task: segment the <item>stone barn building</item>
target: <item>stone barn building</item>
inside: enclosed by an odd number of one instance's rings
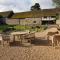
[[[3,18],[3,20],[7,23],[5,24],[14,25],[25,25],[34,26],[47,25],[54,25],[59,24],[60,26],[60,8],[54,8],[52,9],[43,9],[36,11],[29,11],[23,12],[15,13],[12,11],[0,12],[0,14]],[[1,18],[0,17],[0,19],[1,19]]]
[[[57,16],[58,18],[59,14],[59,11],[60,13],[59,9],[55,8],[53,9],[44,9],[37,11],[32,11],[24,12],[16,13],[11,17],[14,21],[17,20],[17,23],[15,24],[26,25],[30,25],[28,26],[35,25],[33,26],[37,25],[35,26],[39,25],[37,26],[44,25],[53,25],[58,24]]]

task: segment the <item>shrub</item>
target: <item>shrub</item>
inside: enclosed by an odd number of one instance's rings
[[[25,26],[17,25],[13,27],[16,28],[14,29],[21,31],[25,30],[27,28]]]
[[[3,32],[14,30],[14,28],[10,25],[5,25],[7,24],[3,25],[0,25],[0,31]]]
[[[15,29],[21,31],[26,30],[30,30],[32,28],[29,26],[25,26],[19,25],[17,26],[18,25],[14,26]]]

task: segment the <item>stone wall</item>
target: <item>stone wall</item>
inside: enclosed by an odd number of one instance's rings
[[[56,20],[56,24],[60,25],[60,15],[59,13],[59,18]]]
[[[6,24],[13,25],[18,25],[19,23],[19,19],[6,19]]]
[[[56,24],[59,25],[60,25],[60,20],[56,20]]]
[[[27,18],[23,20],[20,20],[20,24],[23,25],[41,25],[41,18]]]
[[[26,18],[24,19],[6,19],[6,23],[10,25],[19,25],[17,24],[24,25],[41,25],[41,18]]]

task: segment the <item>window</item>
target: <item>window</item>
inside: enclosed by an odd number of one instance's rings
[[[33,21],[33,23],[36,23],[36,21]]]
[[[60,14],[56,13],[56,17],[57,16]]]
[[[44,16],[44,18],[47,18],[47,16]]]
[[[51,16],[51,18],[55,18],[55,16]]]

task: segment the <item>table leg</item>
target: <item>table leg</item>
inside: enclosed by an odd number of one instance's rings
[[[59,46],[59,41],[57,39],[57,46]]]
[[[4,47],[4,40],[2,40],[1,43]]]
[[[22,45],[22,38],[20,34],[19,38],[20,36],[20,42]]]
[[[21,39],[21,44],[23,44],[24,40],[24,36],[22,35],[20,35]]]
[[[18,38],[20,42],[20,44],[22,44],[22,40],[20,35],[18,35]]]
[[[15,34],[13,37],[13,42],[15,42]]]

